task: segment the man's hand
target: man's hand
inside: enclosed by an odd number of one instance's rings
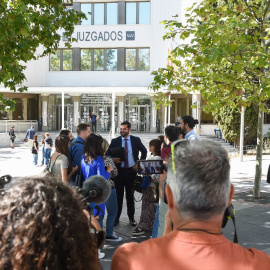
[[[135,163],[132,168],[134,168],[132,169],[137,171],[137,164]]]
[[[118,164],[122,162],[120,159],[121,158],[113,158],[113,161]]]
[[[165,224],[164,231],[163,235],[167,235],[168,234],[173,230],[172,225],[173,224],[172,221],[171,215],[169,209],[165,215]]]

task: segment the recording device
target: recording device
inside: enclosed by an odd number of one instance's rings
[[[137,162],[138,174],[146,175],[149,174],[162,174],[163,172],[164,167],[163,164],[163,160],[138,160]]]
[[[98,175],[94,175],[89,178],[85,181],[83,182],[82,193],[84,198],[83,199],[84,202],[91,203],[99,204],[103,203],[107,201],[110,195],[111,191],[111,187],[108,181],[102,176]]]

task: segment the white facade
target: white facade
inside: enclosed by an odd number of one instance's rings
[[[150,24],[131,24],[119,23],[119,13],[117,25],[76,25],[73,37],[78,38],[78,42],[72,42],[73,56],[76,51],[78,58],[81,49],[117,49],[122,64],[118,63],[118,70],[112,71],[81,71],[78,60],[75,69],[68,71],[50,71],[50,55],[28,63],[25,73],[27,78],[25,85],[28,86],[28,91],[23,98],[23,110],[29,106],[25,100],[28,94],[35,94],[39,95],[38,110],[38,117],[43,119],[42,130],[54,130],[63,127],[63,118],[67,127],[74,129],[80,121],[88,122],[90,113],[95,111],[99,116],[103,130],[109,130],[114,120],[118,127],[121,121],[126,120],[133,122],[133,129],[137,131],[149,131],[156,132],[156,120],[159,119],[164,124],[164,109],[157,111],[154,107],[154,92],[147,89],[153,79],[151,72],[167,64],[168,49],[172,45],[167,41],[163,41],[164,27],[160,22],[166,19],[172,19],[172,16],[178,15],[178,20],[184,21],[185,9],[197,1],[187,0],[154,0],[150,1],[138,1],[138,3],[150,2]],[[150,69],[143,71],[127,71],[123,65],[125,50],[134,48],[150,48]],[[186,99],[180,104],[175,106],[175,115],[179,113],[179,108],[183,105],[180,113],[193,114],[197,119],[198,112],[190,110],[191,103],[198,100],[198,95],[190,95],[186,98],[178,94],[176,98]],[[97,1],[73,0],[73,9],[80,10],[81,5],[88,3],[117,3],[119,12],[119,7],[125,7],[127,3],[133,3],[137,1]],[[136,34],[134,40],[127,40],[127,31],[132,31]],[[107,95],[112,97],[106,101],[98,100],[97,96],[102,97]],[[141,99],[135,105],[129,97],[137,97]],[[111,117],[114,111],[111,104],[115,97],[115,117]],[[59,49],[65,49],[64,41],[60,41]],[[59,101],[59,95],[65,94],[65,101]],[[21,119],[27,120],[27,113],[23,111]],[[165,120],[174,124],[175,119]],[[0,92],[7,92],[4,88],[0,88]],[[16,94],[16,98],[20,98],[20,94]],[[96,98],[96,103],[91,101]]]

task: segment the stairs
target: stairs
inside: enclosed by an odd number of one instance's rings
[[[206,136],[200,136],[201,140],[205,140],[203,139],[214,141],[221,144],[221,146],[225,148],[230,155],[231,155],[231,154],[236,156],[238,153],[238,152],[237,148],[235,148],[223,139],[217,138],[217,137],[213,135],[213,136],[208,135]]]

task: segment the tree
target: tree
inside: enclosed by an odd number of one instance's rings
[[[72,9],[67,9],[61,0],[16,0],[12,1],[6,0],[1,0],[0,5],[0,83],[14,92],[18,91],[22,92],[27,90],[27,87],[23,86],[25,79],[24,71],[26,67],[25,64],[29,61],[42,57],[56,50],[60,41],[62,32],[67,39],[66,46],[70,48],[70,42],[76,40],[70,38],[74,30],[74,25],[78,24],[82,18],[86,18],[84,13],[75,11]],[[0,94],[0,106],[4,108],[8,105],[12,110],[14,107],[12,100],[4,100]],[[42,52],[37,54],[38,47],[42,48]],[[64,2],[69,2],[69,0]]]
[[[239,125],[241,117],[241,113],[239,112],[238,108],[234,108],[230,106],[224,106],[220,109],[216,110],[213,114],[215,118],[218,122],[218,124],[222,131],[224,137],[227,142],[232,142],[238,145],[240,136],[240,130]],[[244,142],[246,145],[253,144],[253,140],[256,136],[257,130],[257,119],[258,117],[256,109],[252,106],[246,108],[245,113],[244,125],[245,129],[245,135]]]
[[[267,72],[269,65],[270,55],[269,50],[270,26],[268,18],[270,5],[270,0],[202,0],[191,7],[186,15],[187,21],[186,25],[176,20],[168,20],[163,22],[168,31],[163,38],[173,40],[176,44],[169,57],[173,65],[165,67],[153,72],[154,78],[151,88],[156,91],[162,88],[179,91],[186,94],[191,91],[200,91],[203,99],[207,101],[203,109],[207,112],[214,112],[226,105],[239,109],[253,105],[258,113],[256,171],[254,189],[254,196],[259,198],[260,192],[263,134],[263,113],[268,111],[267,104],[270,94],[270,79]],[[180,39],[185,40],[179,44]]]

